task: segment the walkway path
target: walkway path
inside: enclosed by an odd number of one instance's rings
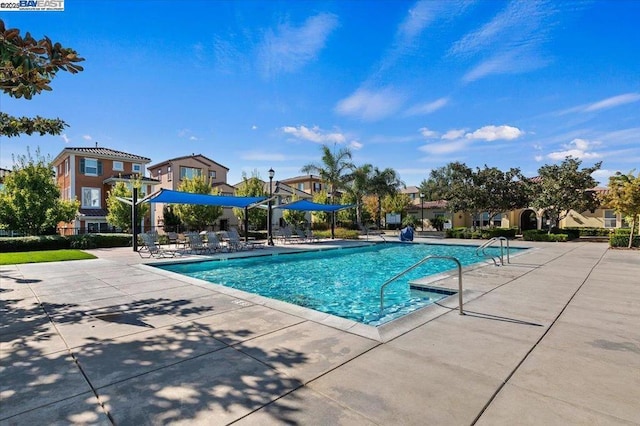
[[[327,315],[310,315],[279,303],[217,291],[216,287],[141,266],[139,256],[124,249],[96,250],[97,260],[0,267],[0,425],[66,424],[151,425],[172,423],[191,424],[255,424],[398,425],[631,424],[640,423],[640,251],[608,250],[605,243],[530,244],[536,248],[504,267],[487,266],[464,272],[466,316],[438,306],[426,323],[408,326],[401,333],[381,334],[377,340],[333,326]],[[440,284],[455,287],[455,280],[446,277]]]

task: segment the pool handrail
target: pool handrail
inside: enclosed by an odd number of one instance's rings
[[[383,283],[380,289],[380,312],[382,312],[384,308],[384,290],[387,285],[431,259],[442,259],[455,261],[458,269],[458,288],[459,314],[464,315],[463,309],[462,290],[463,292],[462,277],[462,267],[461,263],[457,258],[450,256],[443,256],[429,255],[410,267],[401,272]]]
[[[507,253],[507,263],[510,263],[510,251],[509,240],[505,237],[502,236],[498,237],[493,237],[481,245],[477,247],[476,251],[476,255],[480,256],[480,250],[485,257],[490,257],[494,263],[495,266],[499,266],[494,257],[494,256],[486,254],[485,249],[497,241],[500,241],[500,264],[504,267],[504,252],[503,241],[506,241]]]

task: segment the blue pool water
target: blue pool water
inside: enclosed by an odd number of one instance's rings
[[[371,325],[379,325],[435,302],[449,295],[441,292],[410,289],[409,282],[426,276],[457,268],[452,260],[433,260],[425,263],[387,286],[385,290],[384,310],[380,313],[380,287],[387,280],[429,255],[457,257],[463,266],[474,264],[486,260],[477,256],[475,246],[456,246],[452,245],[387,243],[360,247],[316,251],[300,253],[176,264],[157,265],[162,269],[283,301]],[[499,255],[499,248],[489,248],[487,254]]]

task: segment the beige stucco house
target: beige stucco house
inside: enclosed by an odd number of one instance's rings
[[[201,154],[192,154],[186,156],[178,157],[166,160],[155,164],[148,167],[151,177],[155,178],[160,183],[156,186],[156,190],[162,189],[179,190],[180,184],[184,179],[191,178],[198,176],[205,177],[214,189],[217,189],[221,195],[234,195],[235,188],[227,183],[227,176],[229,169],[223,165]],[[223,208],[223,214],[214,225],[217,229],[227,230],[229,226],[237,226],[238,222],[237,218],[233,214],[232,208]],[[163,214],[164,204],[157,203],[153,218],[153,222],[160,232],[162,232],[164,223]]]

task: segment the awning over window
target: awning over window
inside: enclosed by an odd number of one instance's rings
[[[207,205],[211,206],[234,207],[241,208],[250,207],[267,199],[267,197],[246,197],[232,196],[212,195],[192,193],[165,189],[162,189],[155,194],[149,196],[145,201],[152,203],[186,204]]]
[[[344,209],[355,207],[355,204],[348,205],[344,205],[322,204],[316,203],[306,200],[301,200],[287,204],[273,207],[285,210],[317,211],[328,212],[333,212]]]

